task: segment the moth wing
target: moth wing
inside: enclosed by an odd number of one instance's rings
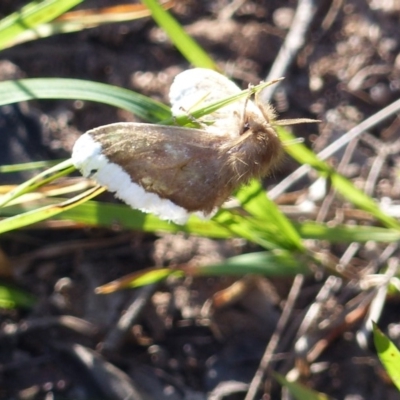
[[[128,173],[132,181],[139,185],[147,192],[155,193],[162,198],[168,199],[180,206],[190,211],[202,211],[209,212],[215,207],[220,205],[228,197],[230,188],[222,189],[219,174],[221,168],[218,148],[226,141],[227,137],[215,136],[203,130],[147,124],[133,123],[117,123],[94,129],[85,133],[91,136],[94,141],[101,145],[101,154],[106,157],[109,162],[123,167],[124,171]],[[98,183],[109,186],[104,181]]]

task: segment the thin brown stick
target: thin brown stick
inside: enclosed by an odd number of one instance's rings
[[[245,400],[254,400],[257,393],[260,387],[266,371],[271,361],[273,354],[276,349],[284,329],[287,324],[295,303],[297,299],[304,281],[304,275],[297,274],[294,280],[287,300],[276,328],[268,344],[256,373],[250,385],[248,393],[246,395]]]
[[[316,11],[316,1],[310,0],[299,0],[294,17],[292,22],[291,27],[266,79],[267,82],[280,77],[285,76],[288,69],[301,48],[304,46],[306,39],[306,35]],[[278,84],[273,87],[268,87],[262,91],[261,98],[264,103],[268,103],[272,97],[279,84]]]
[[[157,284],[151,284],[141,288],[135,292],[131,303],[119,320],[116,325],[107,335],[104,341],[102,350],[106,352],[110,352],[118,350],[122,344],[130,328],[134,325],[146,306],[157,287]]]

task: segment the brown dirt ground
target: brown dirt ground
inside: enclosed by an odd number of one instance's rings
[[[242,278],[241,294],[220,305],[217,293],[233,284],[234,278],[175,279],[156,286],[104,296],[94,295],[93,288],[125,274],[152,266],[170,266],[182,263],[204,264],[257,248],[237,240],[217,241],[180,235],[159,235],[86,228],[40,228],[7,233],[0,238],[0,260],[2,280],[27,290],[39,299],[33,310],[0,311],[0,399],[243,399],[273,332],[293,281],[286,279]],[[286,78],[273,100],[282,118],[308,117],[323,120],[319,127],[295,126],[293,131],[318,152],[357,124],[396,100],[400,92],[400,6],[398,0],[382,2],[375,0],[320,0],[306,35],[306,44],[298,53],[286,74]],[[282,373],[297,373],[302,382],[337,399],[400,399],[376,358],[371,343],[359,344],[370,293],[360,292],[355,283],[322,273],[305,280],[293,310],[293,315],[280,340],[271,368]],[[129,88],[167,103],[167,91],[175,75],[190,66],[149,18],[26,43],[0,53],[0,80],[22,77],[65,77],[99,81]],[[223,19],[230,1],[210,1],[179,0],[171,11],[228,75],[244,88],[266,77],[283,42],[297,6],[297,1],[246,1],[228,18]],[[69,156],[74,140],[87,129],[113,122],[135,120],[130,114],[99,104],[69,101],[40,101],[0,108],[0,160],[4,164]],[[399,118],[392,117],[375,126],[357,143],[341,171],[362,188],[372,180],[371,194],[378,199],[387,198],[394,204],[399,201],[398,157]],[[336,198],[321,217],[323,199],[316,201],[317,210],[307,214],[294,207],[306,194],[313,176],[301,180],[278,200],[290,217],[369,224],[365,217],[354,214]],[[382,255],[388,254],[397,261],[397,246],[384,247],[376,243],[358,246],[315,244],[343,261],[353,277],[379,270]],[[388,300],[380,317],[380,325],[397,342],[399,338],[398,297]],[[270,399],[289,398],[274,381],[269,370],[257,398]],[[265,185],[272,186],[297,167],[288,159]],[[5,0],[0,3],[0,16],[6,15],[25,2]],[[85,1],[84,8],[112,5],[113,1]],[[26,174],[4,176],[2,182],[20,182]],[[320,308],[316,316],[304,315],[311,305]],[[343,151],[329,161],[335,165],[342,161]],[[384,148],[386,155],[378,167],[379,155]],[[376,179],[371,179],[371,169],[377,168]]]

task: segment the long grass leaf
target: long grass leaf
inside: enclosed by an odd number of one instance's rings
[[[66,13],[54,21],[42,24],[32,29],[25,30],[11,41],[4,47],[10,47],[20,43],[65,33],[79,32],[85,29],[89,29],[101,25],[129,21],[145,17],[151,15],[150,10],[142,4],[126,4],[114,6],[92,9],[85,9]],[[167,8],[172,7],[173,1],[168,1],[161,6]]]
[[[223,262],[204,266],[188,266],[182,269],[183,272],[190,275],[200,276],[207,275],[213,276],[220,275],[241,275],[251,273],[272,277],[281,276],[293,276],[299,273],[304,274],[309,274],[310,270],[307,263],[307,258],[300,253],[283,250],[272,250],[274,251],[257,252],[236,256],[228,259]]]
[[[10,104],[22,101],[38,99],[60,99],[85,100],[103,103],[132,112],[139,117],[147,121],[156,122],[170,118],[171,114],[169,108],[163,104],[130,90],[106,84],[83,80],[55,78],[36,78],[2,82],[0,84],[0,91],[2,95],[0,99],[0,105]]]
[[[200,67],[218,70],[217,66],[204,50],[187,34],[179,23],[159,4],[157,0],[141,0],[150,10],[154,19],[159,26],[164,29],[170,39],[173,43],[186,59],[196,67]]]
[[[0,173],[9,173],[21,171],[25,171],[35,169],[46,167],[50,167],[55,165],[64,161],[65,160],[58,159],[60,160],[56,160],[36,161],[18,164],[8,165],[0,165]]]
[[[364,243],[369,241],[373,241],[385,243],[396,242],[400,240],[400,230],[369,226],[351,226],[343,225],[331,226],[310,221],[302,223],[293,223],[300,236],[304,239],[313,239],[326,240],[332,243],[344,243],[359,242]]]
[[[16,37],[27,30],[32,29],[42,24],[52,20],[83,1],[84,0],[44,0],[42,1],[32,1],[18,11],[8,16],[0,21],[0,49],[7,47],[13,42]]]
[[[249,274],[257,274],[272,277],[281,276],[293,276],[299,273],[306,274],[310,272],[305,262],[295,258],[294,253],[281,251],[276,251],[272,252],[265,252],[245,254],[230,258],[221,263],[203,266],[178,266],[174,268],[152,268],[133,273],[111,282],[96,288],[96,293],[107,294],[126,288],[137,287],[157,282],[172,276],[182,276],[186,275],[195,276],[239,276]]]
[[[85,202],[105,191],[105,189],[101,187],[95,187],[77,196],[62,203],[47,206],[10,217],[0,221],[0,234],[9,231],[17,229],[36,223],[54,216]]]
[[[75,168],[72,164],[72,160],[67,160],[59,164],[50,168],[49,169],[38,174],[32,178],[18,186],[14,189],[0,198],[0,207],[4,206],[14,199],[47,183],[55,179],[73,172]]]

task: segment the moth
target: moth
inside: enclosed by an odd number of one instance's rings
[[[72,161],[85,177],[91,177],[133,208],[156,215],[160,218],[184,225],[192,212],[205,218],[210,217],[228,198],[234,190],[254,177],[265,177],[281,159],[283,154],[282,145],[274,128],[275,116],[270,107],[260,107],[249,100],[238,100],[201,119],[201,129],[140,123],[116,123],[89,130],[76,141],[72,154]],[[240,89],[232,81],[220,74],[211,70],[196,68],[178,74],[170,88],[170,97],[173,115],[188,113],[197,104],[203,106],[239,93]],[[292,120],[297,122],[311,122],[308,120]]]

